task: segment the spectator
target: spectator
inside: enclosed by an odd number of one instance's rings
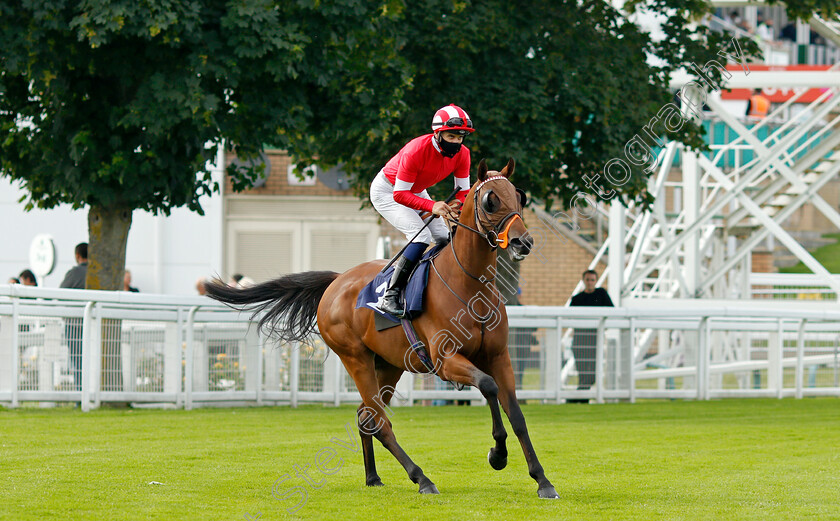
[[[754,89],[751,97],[748,102],[746,113],[746,116],[756,119],[764,119],[769,113],[771,103],[767,97],[763,95],[761,89]]]
[[[232,275],[229,282],[228,283],[229,286],[238,287],[240,280],[245,276],[240,273],[237,273]]]
[[[20,284],[21,282],[18,278],[14,277],[10,277],[12,278],[9,278],[7,284],[11,285],[16,284]]]
[[[140,292],[136,287],[132,287],[131,284],[132,278],[130,270],[125,270],[124,277],[124,284],[123,291],[132,292]]]
[[[82,365],[83,319],[79,317],[68,317],[65,321],[65,336],[68,346],[70,363],[75,389],[80,392],[82,385]],[[88,243],[79,243],[75,248],[74,254],[77,265],[70,269],[66,274],[64,279],[59,288],[78,289],[85,289],[88,260]]]
[[[765,21],[763,18],[759,17],[757,28],[757,34],[762,40],[766,42],[770,42],[774,41],[773,20],[769,18]]]
[[[596,369],[596,353],[597,329],[575,329],[572,344],[572,350],[578,375],[578,390],[588,390],[595,381]],[[598,306],[613,307],[612,302],[607,291],[602,288],[596,288],[598,274],[593,270],[588,270],[583,273],[584,290],[571,298],[571,306]],[[569,399],[566,403],[588,403],[589,399]]]
[[[60,288],[79,289],[85,289],[86,281],[86,274],[88,263],[88,243],[79,243],[75,248],[74,254],[77,265],[70,269],[66,274],[64,279],[60,285]]]
[[[796,27],[794,23],[789,23],[781,29],[780,35],[780,39],[784,40],[788,40],[792,42],[796,42]]]
[[[36,278],[33,272],[29,269],[25,269],[20,273],[18,277],[20,281],[20,283],[26,286],[33,286],[37,287],[38,286]]]

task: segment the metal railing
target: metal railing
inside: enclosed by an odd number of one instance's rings
[[[751,297],[755,299],[808,300],[828,300],[836,302],[838,298],[837,294],[830,286],[825,278],[815,274],[783,273],[752,273],[750,277],[750,285]],[[831,277],[840,282],[840,275],[834,275]]]
[[[338,404],[360,402],[359,395],[337,356],[318,338],[310,345],[278,345],[262,337],[248,315],[233,311],[205,298],[0,286],[0,403],[14,407],[26,403],[78,402],[85,411],[107,402],[153,403],[186,408],[220,402],[232,405],[297,404],[307,402]],[[745,301],[705,308],[701,301],[659,304],[647,302],[648,308],[509,307],[509,349],[519,399],[555,403],[577,398],[597,401],[676,398],[703,399],[726,397],[840,395],[838,347],[840,343],[840,312],[797,310],[790,307],[758,308]],[[406,373],[398,384],[394,405],[437,404],[460,400],[483,404],[480,392],[471,388],[460,391],[432,376]]]

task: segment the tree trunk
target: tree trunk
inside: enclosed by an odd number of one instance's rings
[[[86,289],[105,290],[121,290],[123,286],[127,239],[132,220],[132,212],[131,208],[92,206],[88,212],[89,235],[89,245],[88,249],[89,257],[87,272]]]
[[[132,210],[128,208],[91,206],[88,216],[89,230],[88,264],[86,284],[86,289],[109,290],[123,290],[127,239],[132,219]],[[120,319],[102,319],[101,376],[101,391],[124,391],[123,382],[121,352],[122,328]]]

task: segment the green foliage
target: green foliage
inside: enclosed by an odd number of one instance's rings
[[[387,75],[389,41],[387,32],[379,30],[380,19],[385,19],[380,3],[337,0],[329,3],[252,0],[246,2],[150,0],[86,0],[81,2],[36,0],[31,2],[0,1],[0,71],[0,127],[5,137],[0,143],[0,168],[27,191],[27,206],[49,208],[59,205],[117,207],[167,213],[180,205],[201,213],[199,198],[217,189],[207,168],[221,143],[245,158],[257,155],[266,139],[286,148],[293,140],[299,147],[316,137],[319,124],[335,126],[334,114],[325,114],[310,100],[312,90],[338,99],[352,108],[348,113],[367,122],[371,132],[386,132],[391,123],[377,117],[377,110],[395,110],[402,105],[397,95],[384,96],[372,91],[377,82],[387,82],[390,92],[408,80],[399,73]],[[245,188],[259,172],[234,173],[234,187]]]

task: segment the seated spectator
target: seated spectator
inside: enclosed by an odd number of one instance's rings
[[[33,272],[29,269],[25,269],[20,273],[18,277],[21,283],[26,286],[33,286],[37,287],[38,286],[36,278]]]
[[[20,280],[19,279],[15,277],[12,277],[8,279],[7,284],[11,285],[16,284],[20,284]]]

